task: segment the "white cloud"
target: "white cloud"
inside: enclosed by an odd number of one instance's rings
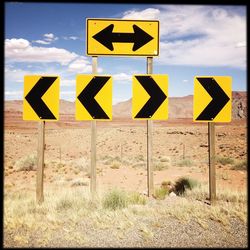
[[[81,56],[69,64],[68,71],[73,72],[80,73],[78,74],[85,73],[92,73],[92,65],[85,57]],[[100,73],[104,70],[100,67],[98,67],[98,73]]]
[[[22,96],[23,95],[23,91],[5,91],[5,95],[8,96]]]
[[[181,81],[184,83],[186,83],[190,81],[186,79],[185,79]]]
[[[21,38],[22,39],[18,39],[12,38],[14,39],[6,39],[5,42],[5,49],[14,49],[12,50],[24,49],[28,48],[30,45],[29,41],[26,40]]]
[[[7,99],[18,100],[23,99],[23,91],[5,91],[4,94],[5,99],[9,100]]]
[[[71,95],[75,95],[77,93],[74,91],[60,91],[61,94],[65,96]]]
[[[74,40],[80,39],[79,38],[74,36],[70,36],[69,39]]]
[[[158,15],[160,14],[160,10],[158,9],[152,8],[148,8],[146,9],[141,11],[131,10],[125,12],[122,18],[124,19],[128,19],[145,20],[151,20],[158,19]]]
[[[246,47],[246,41],[241,41],[243,42],[239,42],[234,46],[237,48]]]
[[[5,75],[4,80],[5,78],[5,84],[7,84],[6,79],[8,82],[9,83],[20,83],[18,82],[22,83],[24,80],[24,76],[27,75],[33,74],[29,71],[19,69],[17,69],[10,67],[5,67]]]
[[[50,48],[40,47],[30,45],[29,41],[28,41],[24,39],[17,39],[14,38],[10,39],[5,39],[5,58],[11,61],[20,62],[56,62],[61,64],[62,65],[66,65],[71,61],[77,57],[78,55],[72,52],[70,52],[64,49],[61,49],[53,47]]]
[[[117,73],[119,74],[114,74],[113,77],[114,80],[121,81],[127,81],[131,82],[132,80],[132,76],[125,73]]]
[[[44,39],[45,40],[37,40],[31,41],[39,44],[43,44],[46,45],[50,44],[55,41],[58,40],[58,36],[57,38],[54,34],[51,33],[47,33],[49,34],[45,34],[43,35]]]
[[[75,40],[79,39],[79,37],[73,36],[65,37],[64,35],[63,39],[66,40]]]
[[[76,83],[76,80],[75,79],[71,80],[73,79],[70,80],[62,78],[61,77],[61,81],[60,86],[70,87],[74,87]]]
[[[53,39],[54,37],[55,36],[51,33],[47,33],[49,34],[44,34],[44,37],[48,39]]]
[[[161,5],[158,7],[145,9],[141,11],[132,10],[128,11],[123,14],[123,19],[156,19],[160,21],[160,53],[158,59],[156,56],[156,62],[163,64],[202,66],[227,66],[245,69],[246,67],[246,37],[246,17],[242,16],[230,9],[215,6],[189,5]]]
[[[44,35],[44,40],[49,41],[47,42],[52,42],[58,40],[58,36],[57,38],[54,34],[50,33],[48,34],[44,34],[43,37]]]
[[[76,97],[76,92],[74,91],[60,91],[60,99],[62,99],[70,101],[75,101]]]
[[[36,41],[31,41],[39,44],[43,44],[46,45],[51,43],[49,42],[48,42],[41,40],[34,40]]]
[[[76,75],[71,73],[67,73],[65,70],[54,67],[53,66],[49,68],[48,67],[40,69],[34,69],[34,70],[30,68],[28,70],[24,70],[15,68],[11,65],[5,65],[4,83],[5,87],[5,94],[6,98],[11,99],[23,99],[23,90],[24,76],[31,75],[52,75],[59,76],[60,82],[60,94],[61,96],[61,91],[66,97],[72,95],[70,94],[75,93]],[[70,87],[68,91],[67,87]]]

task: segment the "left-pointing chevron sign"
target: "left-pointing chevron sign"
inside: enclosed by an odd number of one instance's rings
[[[112,76],[90,75],[78,75],[76,79],[76,120],[112,120]]]
[[[168,118],[168,76],[166,75],[146,74],[148,75],[133,75],[133,86],[132,109],[132,115],[133,119],[159,120],[167,120]]]
[[[59,76],[48,76],[34,75],[24,76],[24,89],[23,112],[23,120],[58,120],[59,116]]]
[[[197,76],[194,80],[194,103],[193,101],[194,109],[193,121],[197,122],[231,122],[232,102],[231,98],[232,92],[232,78],[229,76]]]

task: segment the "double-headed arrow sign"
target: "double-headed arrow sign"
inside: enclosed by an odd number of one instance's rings
[[[145,56],[157,56],[159,53],[159,21],[148,21],[142,20],[138,21],[134,20],[108,19],[87,19],[87,55],[112,55]]]
[[[112,80],[111,76],[79,75],[78,74],[76,82],[76,120],[111,120],[112,116]]]
[[[24,109],[23,114],[23,120],[58,120],[59,112],[59,77],[55,76],[24,76],[24,97],[25,95],[23,106]]]
[[[223,77],[219,76],[209,77],[201,77],[195,77],[194,94],[194,121],[220,122],[227,122],[231,121],[231,77]]]
[[[134,75],[133,78],[133,90],[132,109],[132,113],[133,119],[137,119],[168,120],[168,101],[167,97],[168,87],[168,82],[167,75]]]
[[[114,24],[111,24],[105,28],[95,35],[94,34],[93,38],[107,48],[112,51],[114,50],[113,43],[133,43],[133,46],[132,51],[136,51],[143,46],[153,39],[153,37],[149,35],[149,34],[145,32],[136,25],[135,24],[133,25],[134,33],[123,33],[119,32],[115,33],[113,32]]]

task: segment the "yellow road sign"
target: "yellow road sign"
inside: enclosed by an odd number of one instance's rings
[[[160,120],[168,120],[168,75],[148,74],[146,75],[133,75],[133,84],[132,88],[133,92],[132,103],[132,115],[133,119]]]
[[[102,55],[125,56],[159,56],[159,21],[135,20],[109,19],[87,19],[87,33],[86,37],[87,37],[86,45],[87,51],[86,50],[87,55]]]
[[[60,81],[58,76],[49,76],[33,75],[24,76],[24,89],[23,112],[23,120],[42,120],[46,121],[57,120],[59,119],[59,81]]]
[[[229,76],[198,76],[194,78],[194,94],[193,111],[194,109],[193,117],[193,121],[198,122],[231,122],[232,102],[232,78]]]
[[[107,76],[95,75],[78,75],[76,79],[76,120],[112,120],[112,76]]]

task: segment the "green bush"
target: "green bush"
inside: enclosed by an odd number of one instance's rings
[[[169,162],[170,163],[171,162],[171,158],[167,156],[164,156],[160,158],[160,162]]]
[[[129,204],[133,204],[144,205],[146,204],[146,197],[142,195],[137,192],[133,192],[129,194],[128,199]]]
[[[215,159],[216,162],[222,164],[222,165],[233,164],[234,163],[234,159],[232,159],[228,157],[224,157],[216,156]]]
[[[26,156],[20,159],[20,160],[15,163],[14,168],[17,171],[27,171],[36,170],[37,166],[37,155],[32,154],[27,156]]]
[[[246,170],[247,168],[247,160],[242,160],[244,161],[241,161],[237,163],[236,163],[230,168],[233,170]]]
[[[166,180],[161,183],[161,188],[167,189],[169,193],[172,191],[173,191],[174,186],[172,182],[170,181],[166,181]]]
[[[188,166],[188,167],[192,165],[193,164],[191,160],[189,159],[184,159],[180,161],[176,164],[180,167]]]
[[[72,208],[73,205],[71,200],[70,199],[66,197],[62,197],[58,202],[56,206],[56,210],[59,211],[66,210]]]
[[[119,169],[121,164],[119,163],[121,162],[119,162],[115,160],[116,161],[113,161],[111,166],[109,167],[112,169]]]
[[[169,168],[169,162],[157,162],[159,163],[154,163],[153,166],[154,170],[159,171],[164,170]]]
[[[112,190],[104,196],[103,201],[103,207],[106,209],[114,210],[124,208],[128,206],[128,198],[125,192],[124,191],[113,189],[115,190]]]
[[[195,180],[191,178],[187,177],[182,177],[180,178],[176,181],[174,186],[175,192],[178,195],[184,195],[187,189],[193,190],[192,189],[199,184],[198,183],[196,180]]]
[[[156,189],[155,188],[154,196],[155,198],[161,200],[165,199],[165,197],[169,192],[169,190],[165,188],[161,187]]]

